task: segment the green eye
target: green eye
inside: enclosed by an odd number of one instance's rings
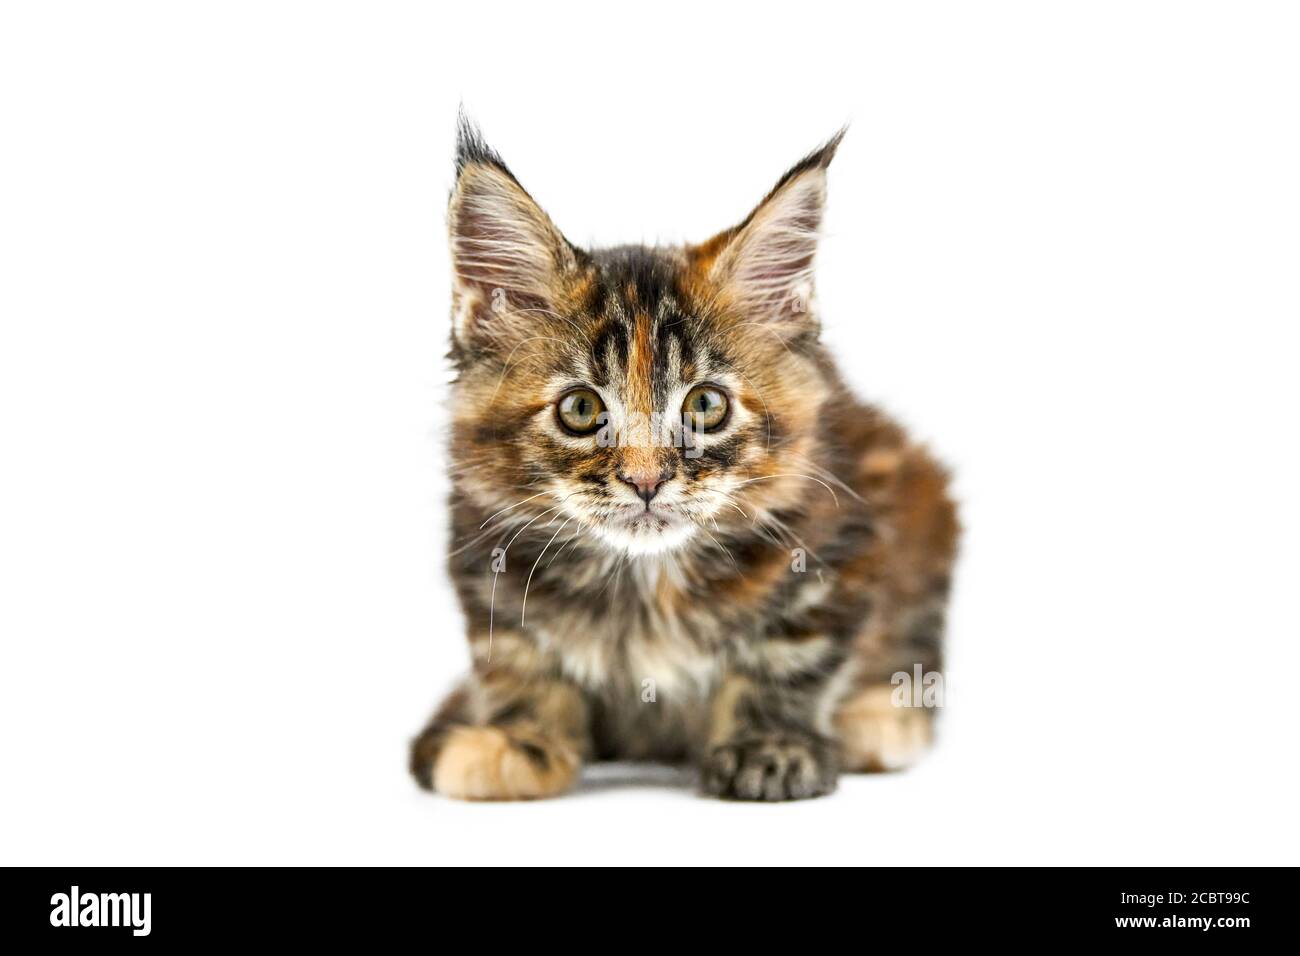
[[[566,393],[560,400],[557,406],[557,410],[560,421],[571,432],[585,434],[594,431],[600,424],[599,417],[605,409],[597,393],[589,389],[579,388]]]
[[[694,429],[705,431],[716,429],[724,423],[727,417],[729,406],[726,394],[715,386],[701,385],[693,388],[687,396],[683,405],[683,415]]]

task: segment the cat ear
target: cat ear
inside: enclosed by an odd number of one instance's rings
[[[756,320],[787,324],[793,329],[816,330],[816,321],[812,311],[814,261],[825,201],[826,171],[846,130],[842,129],[833,138],[791,168],[742,224],[700,247],[706,257],[712,257],[709,273],[712,283],[723,291],[725,300],[740,312]]]
[[[576,252],[482,137],[477,128],[462,115],[459,119],[456,162],[457,179],[449,205],[449,226],[453,271],[453,339],[459,345],[478,349],[514,339],[522,328],[535,325],[552,302],[563,277],[577,267]]]

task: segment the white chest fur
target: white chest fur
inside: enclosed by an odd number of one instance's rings
[[[545,622],[535,635],[544,649],[557,655],[565,675],[588,690],[607,694],[611,691],[662,694],[681,700],[706,697],[717,680],[720,663],[718,650],[702,639],[682,615],[665,613],[654,597],[658,581],[653,569],[642,572],[606,602],[593,607],[575,607]]]

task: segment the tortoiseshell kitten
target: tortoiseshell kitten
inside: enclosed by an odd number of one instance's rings
[[[472,126],[462,121],[449,219],[453,267],[452,575],[467,622],[473,669],[413,743],[410,767],[420,785],[465,799],[519,799],[557,795],[573,785],[584,761],[610,759],[693,760],[708,794],[744,800],[793,800],[830,792],[840,772],[889,770],[913,761],[932,739],[932,710],[894,705],[891,675],[938,672],[945,603],[959,529],[942,469],[888,418],[850,395],[820,339],[812,295],[813,263],[829,165],[840,135],[796,164],[742,223],[697,246],[582,250],[567,241]]]

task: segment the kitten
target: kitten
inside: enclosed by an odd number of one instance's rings
[[[521,799],[557,795],[573,785],[585,760],[622,759],[696,762],[706,793],[743,800],[797,800],[830,792],[840,772],[891,770],[912,762],[932,740],[932,710],[895,697],[892,675],[938,672],[946,599],[959,529],[944,470],[885,416],[850,395],[819,335],[812,297],[813,263],[828,168],[843,132],[791,168],[742,223],[697,246],[582,250],[568,242],[471,125],[462,119],[449,217],[453,270],[452,576],[467,623],[474,671],[447,698],[412,746],[410,768],[421,786],[464,799]]]

